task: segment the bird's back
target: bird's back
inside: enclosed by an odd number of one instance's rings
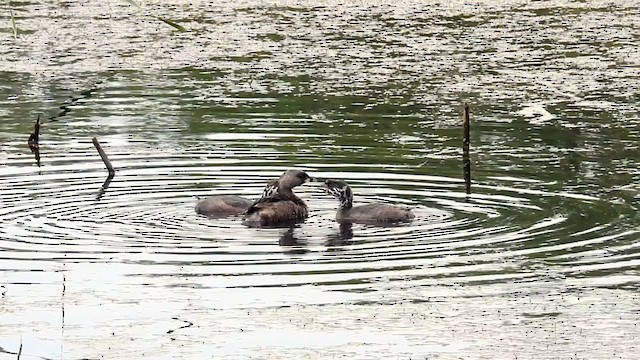
[[[246,211],[254,201],[239,196],[229,195],[220,195],[218,196],[212,196],[199,201],[196,205],[195,209],[196,213],[213,217],[218,217],[234,215],[239,215]]]
[[[415,216],[410,209],[388,204],[368,204],[364,205],[356,206],[346,210],[339,210],[336,217],[337,221],[351,222],[374,223],[391,223],[408,221],[414,218]]]
[[[275,194],[274,196],[261,199],[249,207],[244,216],[243,221],[246,225],[253,226],[269,226],[286,224],[304,220],[308,215],[308,209],[305,203],[300,199],[294,195],[288,196],[281,194]]]

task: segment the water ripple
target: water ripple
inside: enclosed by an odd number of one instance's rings
[[[310,205],[311,215],[306,222],[290,229],[252,229],[244,227],[238,218],[210,219],[196,215],[193,209],[197,197],[215,193],[257,196],[266,180],[275,177],[283,170],[271,166],[254,169],[249,160],[244,167],[240,157],[222,167],[218,160],[204,161],[185,154],[164,154],[160,157],[122,155],[116,152],[114,156],[123,166],[106,190],[100,191],[101,179],[88,154],[79,153],[63,162],[74,161],[73,172],[64,164],[35,168],[23,168],[9,160],[9,176],[0,177],[4,201],[0,214],[4,259],[89,263],[112,262],[146,265],[136,276],[163,278],[180,287],[181,278],[200,281],[202,286],[220,288],[315,286],[332,290],[360,293],[383,291],[390,294],[436,281],[440,284],[471,284],[539,280],[551,271],[558,276],[584,276],[606,272],[620,272],[638,265],[638,251],[632,240],[637,233],[637,229],[615,230],[629,221],[630,209],[594,197],[563,192],[551,192],[508,186],[521,179],[494,179],[504,185],[477,185],[471,195],[464,194],[459,180],[418,174],[323,171],[322,167],[307,169],[315,176],[322,178],[338,177],[347,180],[354,188],[356,203],[379,202],[401,203],[413,207],[417,218],[409,225],[380,227],[362,225],[340,226],[333,219],[337,203],[314,186],[302,186],[298,192]],[[176,279],[174,273],[159,270],[166,265],[178,265],[191,269]],[[576,218],[602,217],[596,225],[581,224]],[[553,210],[558,201],[570,212],[558,213]],[[539,268],[540,261],[549,264],[550,269]]]
[[[169,342],[180,348],[179,358],[248,357],[316,358],[511,357],[633,358],[637,352],[639,271],[637,157],[640,52],[637,47],[639,14],[635,1],[456,1],[442,2],[370,0],[347,4],[335,1],[147,2],[139,12],[126,2],[10,2],[19,34],[2,31],[0,97],[0,308],[4,310],[0,352],[14,359],[24,333],[25,354],[47,358],[129,358],[132,351],[163,358]],[[411,206],[418,217],[404,226],[341,226],[334,221],[337,203],[312,184],[298,188],[311,211],[307,221],[290,229],[250,229],[237,218],[207,219],[194,213],[196,198],[218,193],[258,197],[265,182],[289,168],[301,168],[320,178],[342,178],[353,186],[357,203],[388,202]],[[465,101],[472,105],[471,159],[473,170],[472,194],[465,194],[461,176],[459,107]],[[40,142],[41,164],[36,164],[25,142],[37,116],[43,119]],[[97,135],[118,171],[110,182],[90,140]],[[190,31],[180,33],[157,18],[170,17]]]

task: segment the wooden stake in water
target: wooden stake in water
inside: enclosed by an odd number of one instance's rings
[[[29,139],[28,140],[28,144],[33,153],[35,148],[39,147],[39,141],[40,121],[40,116],[38,115],[36,122],[34,126],[34,130],[30,135]]]
[[[21,360],[20,359],[22,352],[22,337],[21,337],[19,349],[17,355],[17,360]]]
[[[41,165],[40,160],[39,143],[40,121],[40,116],[38,115],[36,122],[34,126],[34,130],[30,135],[29,139],[28,140],[28,145],[30,149],[35,156],[37,163],[38,167],[39,166]]]
[[[112,165],[107,156],[96,137],[93,137],[92,141],[103,161],[111,177],[115,174],[115,171]]]
[[[463,160],[464,174],[466,193],[469,194],[471,193],[471,166],[469,154],[470,144],[470,114],[469,105],[465,102],[463,109]]]

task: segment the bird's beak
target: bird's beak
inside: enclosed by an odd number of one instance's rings
[[[325,192],[329,192],[329,187],[327,183],[326,182],[322,182],[322,183],[319,187]]]

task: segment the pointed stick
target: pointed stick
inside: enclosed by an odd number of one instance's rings
[[[19,350],[18,351],[17,356],[17,360],[19,360],[21,356],[22,352],[23,345],[22,342],[22,337],[21,337]]]
[[[466,194],[471,194],[471,164],[469,156],[470,140],[470,111],[468,103],[465,103],[463,109],[463,158],[464,174]]]
[[[40,115],[38,115],[36,122],[34,126],[34,130],[30,135],[29,139],[28,140],[28,145],[33,154],[34,153],[37,164],[40,168],[41,164],[40,160],[39,143],[40,121]]]
[[[39,142],[40,122],[40,115],[38,115],[36,122],[34,126],[34,130],[30,135],[29,139],[28,140],[28,144],[32,152],[34,152],[36,147],[37,149],[39,146]]]
[[[96,137],[93,137],[92,141],[103,161],[111,177],[112,176],[116,173],[112,165],[107,156]]]

